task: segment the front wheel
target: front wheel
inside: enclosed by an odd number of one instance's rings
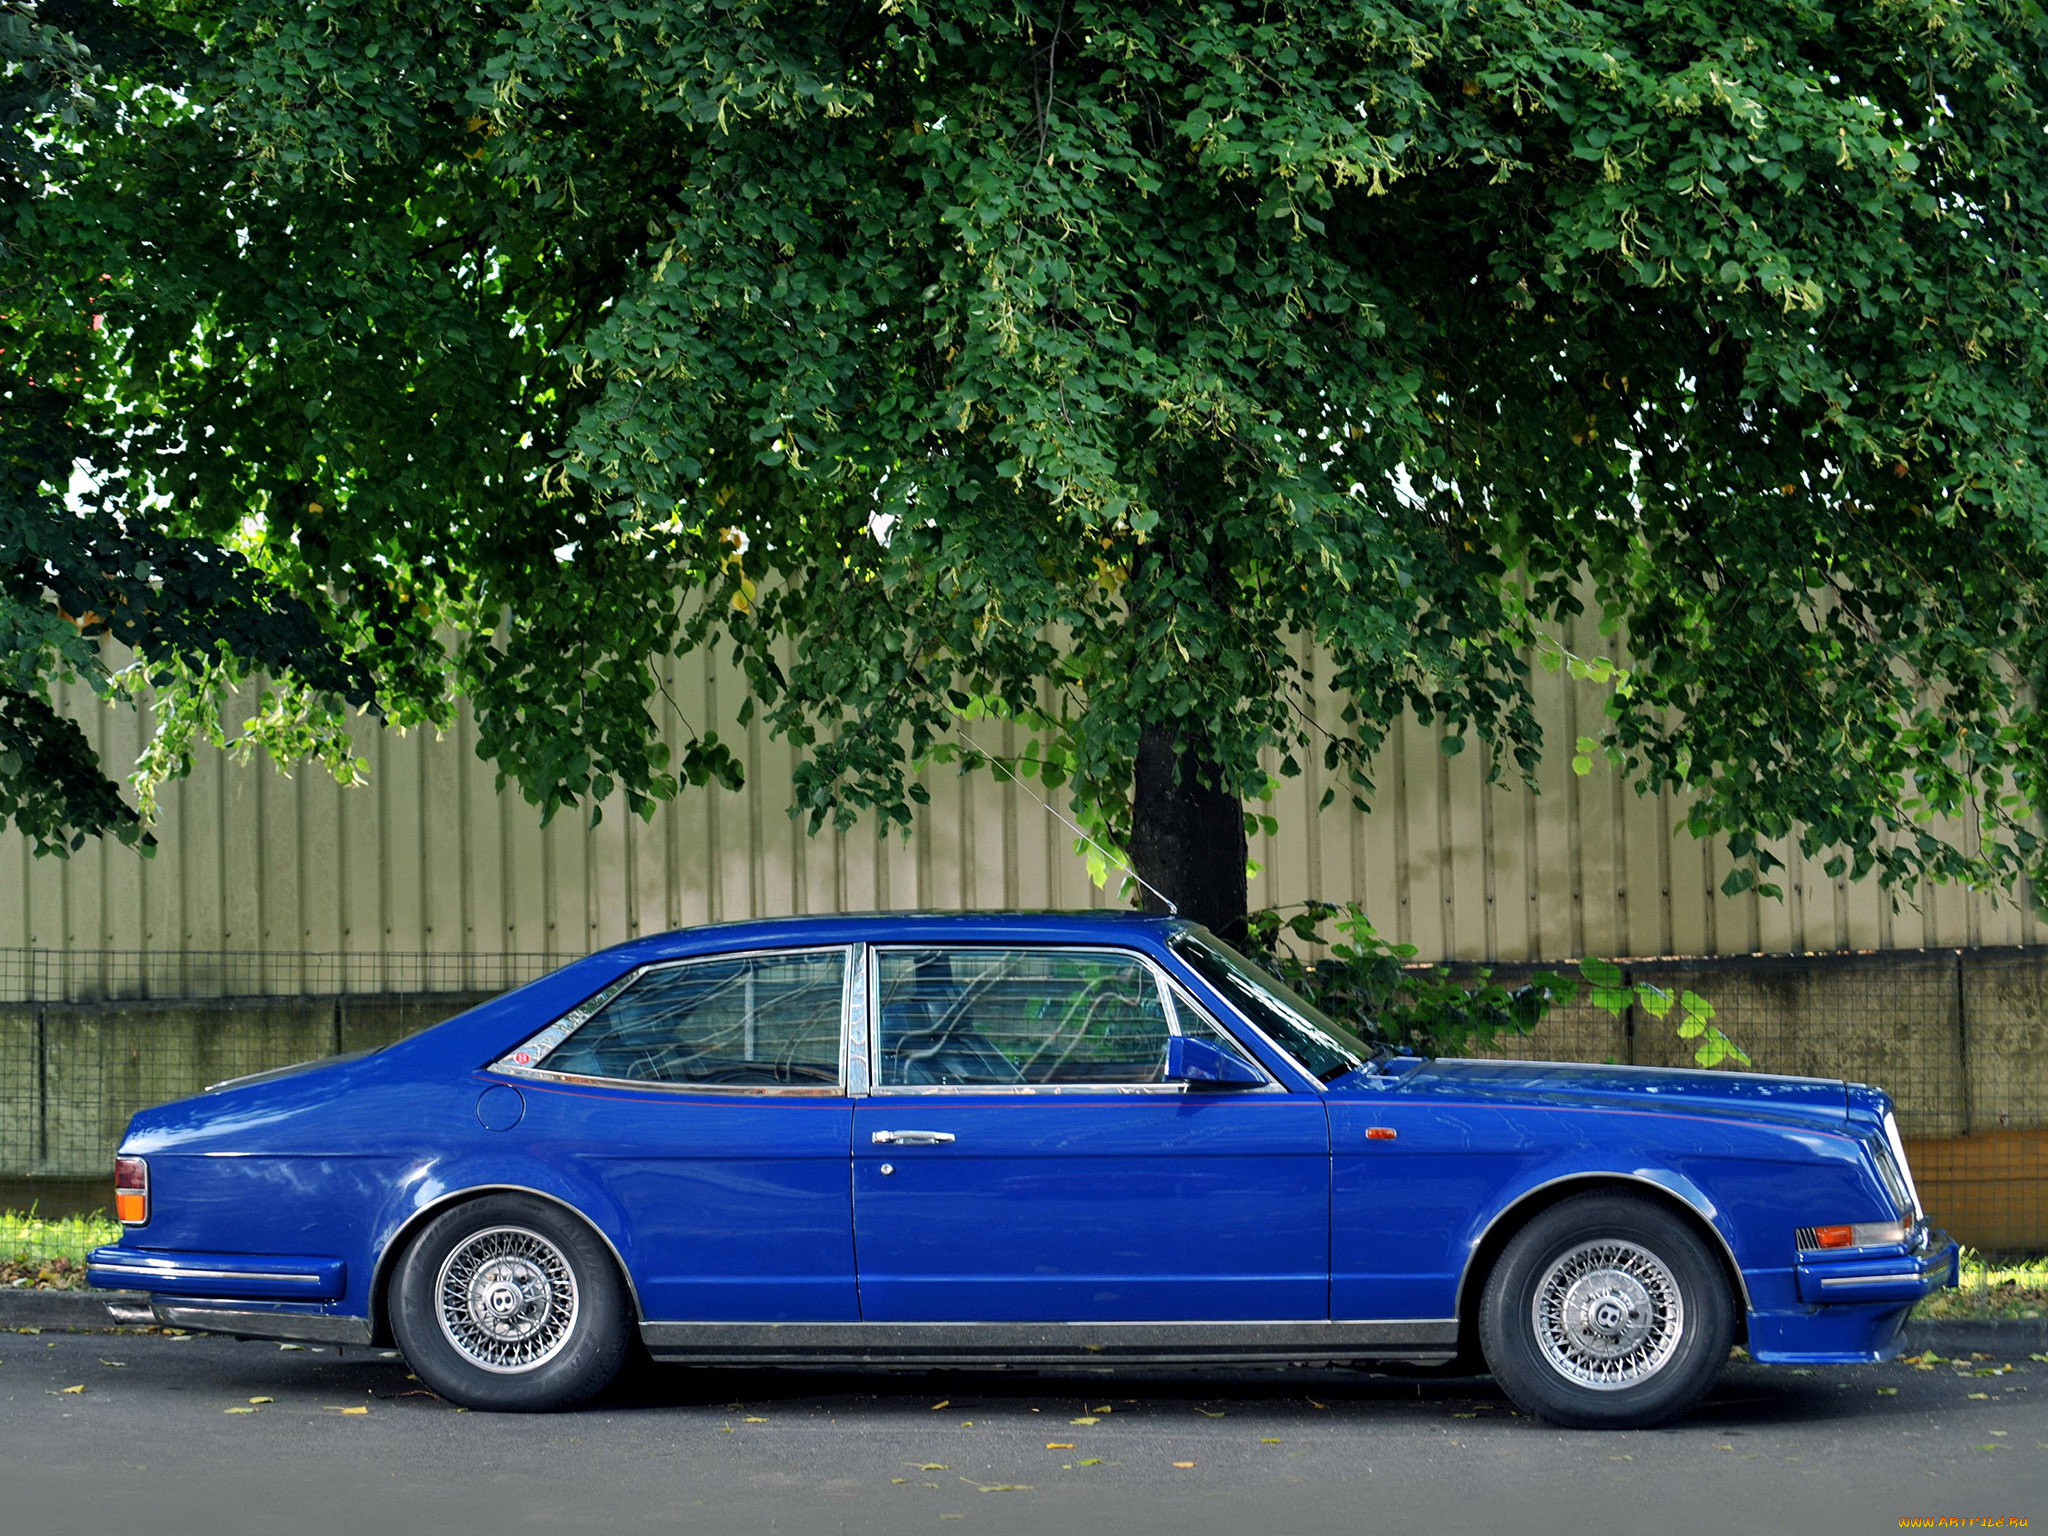
[[[544,1200],[510,1194],[490,1196],[455,1207],[432,1220],[409,1246],[392,1281],[391,1314],[396,1341],[420,1380],[437,1394],[471,1408],[505,1411],[543,1411],[566,1407],[593,1396],[613,1379],[625,1358],[630,1318],[617,1268],[603,1243],[581,1220]]]
[[[1488,1279],[1480,1307],[1480,1340],[1490,1370],[1511,1399],[1524,1410],[1569,1428],[1640,1428],[1663,1422],[1688,1410],[1711,1388],[1730,1352],[1734,1323],[1733,1303],[1719,1261],[1687,1223],[1660,1206],[1629,1196],[1590,1193],[1565,1200],[1538,1215],[1510,1241]]]

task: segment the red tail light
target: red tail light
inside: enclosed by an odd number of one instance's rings
[[[117,1220],[125,1225],[144,1225],[149,1220],[149,1192],[147,1163],[142,1158],[118,1157],[115,1166],[115,1204]]]

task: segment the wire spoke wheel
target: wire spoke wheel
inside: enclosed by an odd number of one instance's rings
[[[551,1240],[525,1227],[499,1226],[476,1232],[456,1245],[441,1264],[435,1288],[437,1318],[443,1338],[468,1362],[488,1372],[511,1373],[533,1370],[557,1356],[573,1338],[580,1305],[575,1273],[566,1255]]]
[[[1661,1258],[1637,1243],[1615,1238],[1583,1242],[1557,1257],[1539,1279],[1531,1309],[1532,1326],[1545,1360],[1560,1374],[1590,1390],[1619,1391],[1651,1379],[1669,1363],[1683,1337],[1686,1311],[1677,1279]]]
[[[1508,1240],[1487,1276],[1476,1319],[1482,1352],[1490,1370],[1518,1407],[1562,1426],[1587,1428],[1641,1428],[1667,1421],[1687,1411],[1711,1388],[1727,1358],[1738,1318],[1737,1297],[1710,1242],[1689,1217],[1657,1199],[1601,1189],[1567,1197],[1534,1215]]]

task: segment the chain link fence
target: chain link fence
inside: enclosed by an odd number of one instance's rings
[[[87,1210],[103,1204],[112,1154],[130,1114],[215,1082],[299,1060],[388,1043],[543,974],[574,956],[539,954],[63,951],[0,948],[0,1206]],[[2027,948],[1624,962],[1625,980],[1707,1000],[1716,1025],[1751,1058],[1750,1070],[1872,1082],[1891,1093],[1928,1214],[1967,1244],[1989,1252],[2048,1252],[2048,949]],[[1555,1009],[1529,1036],[1504,1038],[1484,1055],[1688,1067],[1696,1043],[1680,1036],[1681,1009],[1658,1018],[1639,1005],[1613,1013],[1581,1003]],[[1516,969],[1498,966],[1494,975],[1512,984]]]
[[[1750,1066],[1728,1063],[1718,1069],[1843,1079],[1874,1084],[1892,1096],[1918,1188],[1930,1216],[1966,1244],[1987,1252],[2048,1253],[2048,948],[1943,950],[1623,962],[1626,983],[1660,988],[1675,999],[1690,991],[1712,1005],[1712,1023],[1750,1058]],[[1576,1060],[1662,1067],[1693,1065],[1694,1041],[1680,1036],[1683,1011],[1675,1006],[1661,1019],[1637,1005],[1614,1014],[1581,1002],[1554,1010],[1530,1036],[1500,1039],[1485,1055],[1517,1059]]]

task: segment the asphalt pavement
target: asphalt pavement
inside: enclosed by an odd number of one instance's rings
[[[129,1332],[0,1331],[0,1531],[116,1530],[158,1536],[276,1533],[609,1531],[699,1533],[1148,1532],[1323,1536],[1333,1532],[1871,1532],[1899,1530],[1901,1516],[2025,1517],[2048,1528],[2048,1362],[2026,1358],[1816,1369],[1732,1365],[1711,1399],[1680,1423],[1650,1432],[1568,1432],[1520,1417],[1486,1378],[1408,1379],[1329,1370],[1083,1373],[721,1371],[645,1366],[589,1408],[550,1416],[490,1415],[459,1410],[424,1390],[390,1352]]]

